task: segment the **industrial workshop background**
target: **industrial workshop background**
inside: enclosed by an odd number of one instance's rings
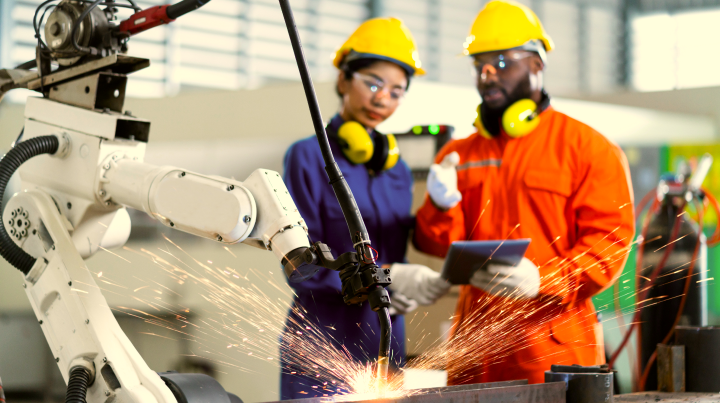
[[[602,94],[626,89],[663,90],[718,85],[720,80],[713,67],[718,56],[700,38],[717,37],[717,12],[711,9],[719,4],[714,0],[523,0],[535,11],[557,43],[547,75],[547,86],[551,93],[561,95]],[[271,0],[217,0],[174,24],[157,28],[133,40],[133,54],[150,59],[153,65],[137,74],[130,83],[128,95],[143,97],[169,96],[188,89],[208,88],[229,89],[256,88],[266,83],[298,80],[291,48],[277,3]],[[458,41],[467,35],[468,20],[484,2],[479,0],[303,0],[292,2],[315,82],[333,79],[335,72],[329,61],[337,46],[364,20],[376,16],[392,15],[402,19],[415,35],[430,81],[451,84],[471,84],[466,60],[458,56]],[[40,1],[1,0],[0,5],[0,66],[13,66],[33,58],[35,45],[31,23],[33,13]],[[141,7],[164,3],[157,1],[137,1]]]
[[[636,202],[655,187],[662,173],[675,170],[680,159],[692,160],[709,151],[717,159],[704,185],[720,196],[720,52],[716,52],[720,35],[720,0],[520,0],[536,12],[556,44],[547,64],[546,87],[558,109],[587,123],[622,146],[630,162]],[[129,76],[126,106],[138,116],[153,121],[146,162],[182,166],[201,173],[243,178],[258,167],[282,171],[282,157],[289,144],[312,133],[312,126],[281,12],[275,0],[217,0],[171,24],[140,34],[131,41],[129,55],[151,59],[152,66]],[[338,108],[334,85],[337,72],[330,62],[334,51],[361,22],[376,15],[400,17],[414,34],[428,76],[413,81],[403,108],[379,129],[386,132],[403,132],[417,124],[452,124],[458,137],[470,135],[478,98],[467,58],[461,55],[461,45],[472,19],[485,2],[480,0],[292,0],[292,4],[325,120]],[[246,271],[253,268],[276,267],[269,276],[278,285],[286,282],[273,257],[243,245],[228,251],[211,242],[168,231],[140,213],[132,214],[133,230],[127,249],[99,254],[88,261],[89,268],[119,285],[105,294],[112,308],[147,309],[131,297],[143,279],[155,281],[169,291],[160,296],[188,306],[192,317],[201,322],[212,309],[192,285],[170,284],[166,278],[152,276],[152,261],[135,252],[165,247],[164,233],[195,259]],[[249,359],[229,365],[222,359],[226,342],[209,340],[201,350],[171,332],[125,313],[117,313],[120,323],[152,369],[207,372],[219,379],[225,388],[249,402],[279,401],[277,354],[262,364]],[[0,284],[18,283],[11,293],[0,293],[0,368],[14,368],[1,374],[4,389],[30,401],[54,401],[64,394],[64,386],[15,270],[0,261]],[[0,0],[0,68],[15,66],[34,58],[36,45],[31,21],[39,0]],[[455,290],[434,306],[418,309],[416,317],[427,315],[421,325],[408,325],[408,355],[417,354],[448,329],[457,296]],[[0,105],[0,149],[5,153],[22,128],[24,101],[29,92],[19,90],[9,93]],[[708,300],[709,324],[720,325],[720,288],[710,279]],[[625,295],[631,295],[635,284],[633,254],[617,285]],[[604,323],[606,343],[616,347],[623,331],[615,320]],[[612,288],[594,299],[599,312],[614,313]],[[631,391],[627,357],[622,355],[618,364],[621,391]],[[708,250],[708,279],[720,274],[720,251]],[[439,268],[439,262],[412,250],[410,260]],[[421,178],[414,190],[414,209],[420,205],[425,188]],[[265,290],[271,298],[290,302],[288,294],[272,289]],[[704,218],[708,231],[717,224],[718,216]],[[137,0],[142,8],[164,2]],[[633,300],[625,298],[620,308],[629,310]],[[421,169],[432,161],[417,161],[413,168]],[[458,108],[447,108],[447,98],[457,101]]]

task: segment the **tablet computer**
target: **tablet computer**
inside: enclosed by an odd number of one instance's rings
[[[519,239],[515,240],[466,241],[456,241],[451,244],[448,254],[445,260],[441,276],[452,284],[468,284],[474,272],[490,262],[506,264],[513,266],[518,265],[523,258],[531,239]]]

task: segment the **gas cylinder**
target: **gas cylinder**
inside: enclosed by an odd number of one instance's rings
[[[679,309],[687,276],[698,242],[700,246],[692,274],[690,286],[679,324],[686,326],[706,326],[708,321],[707,304],[707,281],[701,281],[707,279],[707,251],[706,238],[699,230],[699,225],[686,214],[683,214],[685,203],[691,203],[698,195],[687,190],[682,178],[673,177],[664,177],[658,187],[659,209],[654,212],[648,227],[642,260],[637,273],[649,279],[651,274],[660,263],[670,243],[674,240],[672,250],[646,297],[640,314],[641,360],[642,370],[657,347],[671,330]],[[657,390],[657,366],[653,364],[646,381],[645,390]],[[639,277],[637,281],[639,292],[649,285],[648,280]],[[677,238],[671,239],[675,221],[680,227]]]

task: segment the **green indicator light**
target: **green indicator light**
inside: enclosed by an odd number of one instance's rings
[[[428,128],[429,133],[433,135],[435,135],[439,134],[440,130],[440,129],[439,125],[429,125]]]
[[[422,127],[420,126],[415,126],[412,128],[412,132],[416,135],[420,135],[422,132]]]

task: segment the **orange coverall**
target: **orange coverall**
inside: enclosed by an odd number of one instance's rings
[[[495,358],[473,359],[462,357],[448,362],[449,384],[474,383],[526,379],[533,383],[544,383],[544,373],[553,364],[597,365],[605,362],[602,331],[590,298],[608,287],[617,279],[627,258],[627,251],[634,235],[634,210],[628,165],[622,150],[590,127],[550,108],[540,113],[541,123],[532,133],[520,138],[512,138],[503,133],[490,140],[476,133],[465,139],[450,142],[436,156],[438,164],[449,152],[457,151],[461,157],[457,172],[462,201],[447,212],[440,211],[428,198],[418,212],[414,243],[422,251],[444,258],[452,241],[532,238],[526,254],[540,269],[540,295],[530,302],[494,296],[470,285],[462,286],[456,310],[454,332],[475,319],[473,326],[492,326],[477,315],[478,301],[485,301],[485,305],[506,304],[511,310],[514,303],[538,303],[539,316],[533,315],[509,334],[499,334],[498,338],[533,338],[528,345],[519,344],[510,354],[499,360]],[[533,324],[534,318],[543,316],[552,319]],[[548,305],[548,297],[557,301]]]

